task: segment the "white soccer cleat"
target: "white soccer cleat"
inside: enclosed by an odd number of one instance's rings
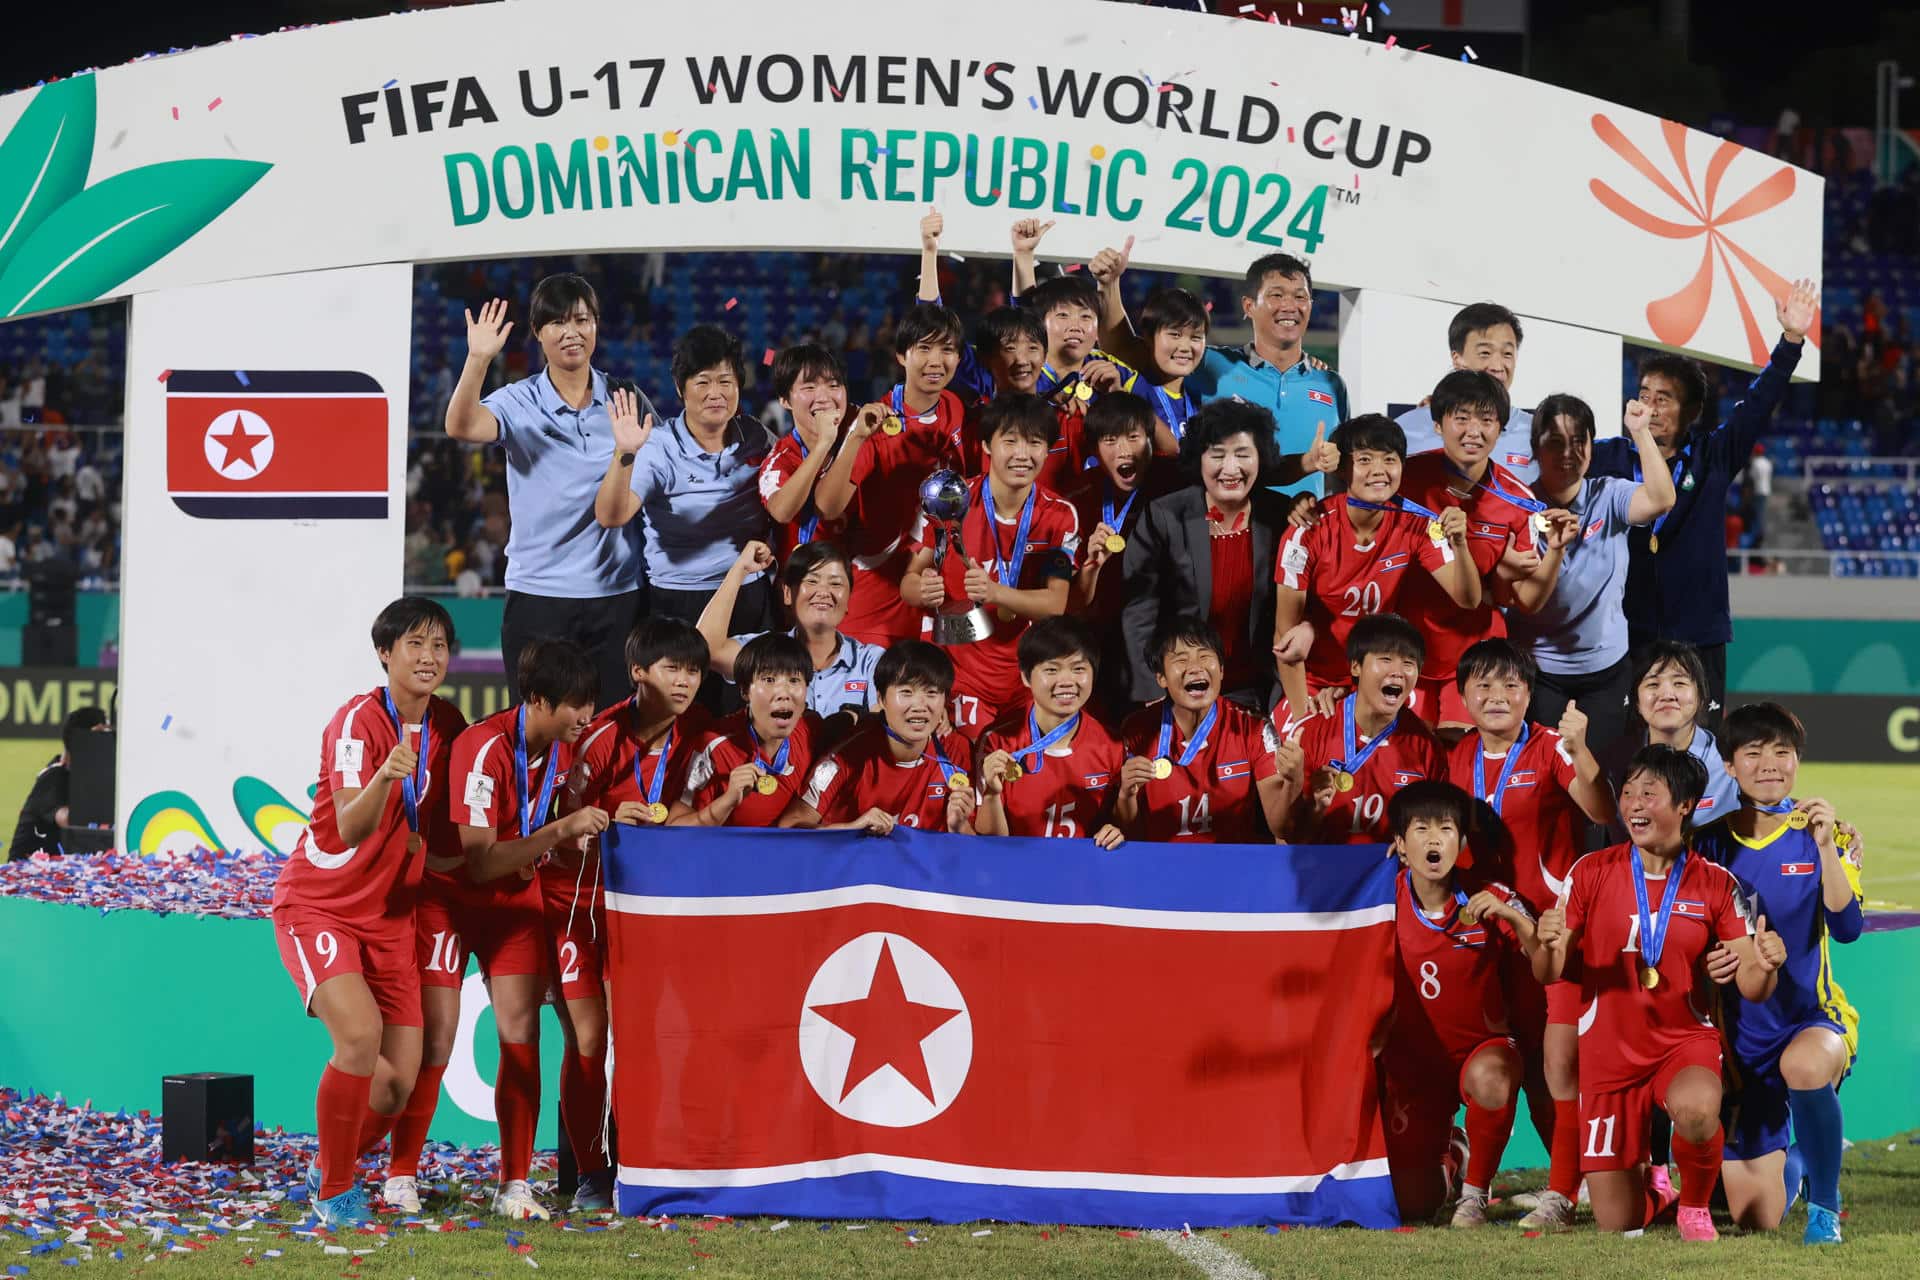
[[[1558,1192],[1548,1189],[1540,1192],[1535,1198],[1537,1202],[1530,1212],[1519,1221],[1521,1230],[1558,1231],[1570,1228],[1575,1220],[1576,1208],[1573,1202]]]
[[[500,1185],[494,1198],[492,1210],[495,1215],[514,1220],[549,1220],[550,1213],[534,1196],[527,1182],[523,1180],[513,1180]]]
[[[1488,1221],[1488,1201],[1485,1192],[1468,1190],[1464,1192],[1456,1205],[1450,1221],[1451,1228],[1468,1228],[1484,1226]]]
[[[1518,1192],[1506,1198],[1506,1202],[1514,1207],[1530,1211],[1538,1207],[1541,1198],[1545,1193],[1545,1189],[1537,1191],[1526,1191]]]
[[[418,1215],[422,1208],[416,1180],[413,1176],[396,1176],[387,1178],[382,1185],[381,1198],[391,1210],[407,1215]]]

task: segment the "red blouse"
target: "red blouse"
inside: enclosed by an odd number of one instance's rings
[[[1214,532],[1210,538],[1212,589],[1208,620],[1222,638],[1223,692],[1246,688],[1257,682],[1257,671],[1248,641],[1248,613],[1252,602],[1254,583],[1250,527],[1244,525],[1230,535]]]

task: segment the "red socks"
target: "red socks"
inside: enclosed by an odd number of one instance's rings
[[[369,1105],[363,1117],[357,1148],[357,1158],[369,1154],[387,1135],[393,1127],[397,1117],[380,1113]]]
[[[578,1170],[582,1173],[598,1173],[608,1168],[608,1159],[601,1142],[606,1091],[604,1054],[591,1056],[567,1051],[563,1056],[560,1079],[561,1111]]]
[[[539,1048],[537,1043],[513,1044],[502,1042],[495,1086],[495,1106],[501,1138],[501,1183],[525,1179],[529,1173],[540,1100]]]
[[[388,1173],[390,1177],[417,1177],[419,1160],[439,1096],[446,1065],[430,1065],[422,1064],[407,1104],[393,1121]]]
[[[1577,1100],[1556,1100],[1554,1104],[1554,1124],[1550,1152],[1549,1188],[1571,1201],[1575,1199],[1581,1178],[1580,1165],[1580,1146],[1579,1105]]]
[[[358,1145],[364,1116],[368,1110],[372,1076],[347,1073],[330,1064],[323,1070],[316,1094],[316,1123],[318,1142],[318,1160],[322,1174],[320,1198],[330,1198],[346,1191],[353,1185],[356,1169]]]
[[[1464,1178],[1464,1185],[1486,1191],[1500,1168],[1500,1162],[1511,1134],[1516,1112],[1516,1100],[1510,1097],[1506,1105],[1498,1110],[1488,1110],[1468,1098],[1466,1105],[1466,1128],[1469,1144],[1469,1162]]]
[[[1724,1129],[1717,1125],[1711,1136],[1704,1141],[1696,1143],[1687,1139],[1676,1130],[1671,1139],[1673,1159],[1680,1172],[1679,1204],[1683,1207],[1705,1208],[1709,1206],[1712,1192],[1719,1178],[1723,1159]]]

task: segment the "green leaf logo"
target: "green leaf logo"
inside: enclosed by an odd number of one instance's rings
[[[0,272],[49,213],[84,190],[94,144],[96,111],[95,77],[89,74],[47,85],[35,97],[0,147]]]
[[[238,199],[272,167],[264,162],[199,158],[148,165],[112,177],[82,191],[45,218],[0,276],[0,318],[91,302],[154,263],[193,236]]]

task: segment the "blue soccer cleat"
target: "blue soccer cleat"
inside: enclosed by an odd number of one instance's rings
[[[1809,1202],[1808,1207],[1808,1217],[1803,1236],[1803,1245],[1839,1244],[1843,1242],[1838,1216],[1834,1210]]]
[[[314,1210],[322,1225],[333,1231],[352,1231],[362,1226],[370,1220],[371,1214],[364,1191],[357,1183],[336,1196],[314,1200]]]
[[[306,1198],[309,1204],[317,1203],[321,1186],[322,1176],[317,1158],[309,1163],[305,1178]]]

